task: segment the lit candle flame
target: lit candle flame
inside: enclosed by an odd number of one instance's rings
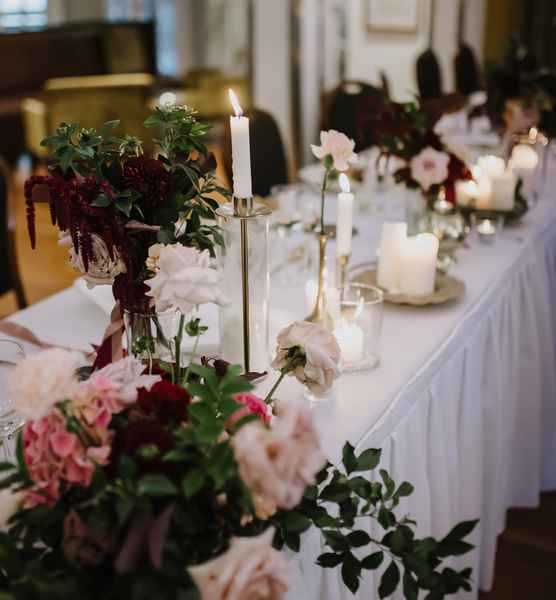
[[[346,174],[342,173],[339,177],[339,184],[342,191],[342,192],[346,193],[350,193],[350,184],[349,179]]]
[[[230,101],[234,110],[236,118],[237,117],[242,117],[243,115],[243,111],[240,105],[237,97],[235,93],[232,89],[229,89],[228,92]]]

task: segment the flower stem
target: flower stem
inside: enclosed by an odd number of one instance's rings
[[[175,365],[174,380],[174,384],[179,385],[181,377],[181,367],[180,363],[181,359],[181,346],[183,335],[184,323],[185,315],[181,314],[180,317],[177,335],[175,337]]]
[[[325,171],[321,192],[321,204],[320,227],[320,233],[324,235],[324,218],[325,200],[325,196],[327,188],[328,180],[328,176],[329,172],[326,168]]]
[[[283,379],[290,370],[288,364],[281,370],[280,375],[275,383],[263,401],[267,404],[271,404],[273,395],[281,383]]]
[[[198,345],[201,333],[200,331],[199,334],[196,336],[190,359],[190,361],[186,371],[183,379],[182,386],[183,387],[185,388],[188,382],[189,377],[192,364],[196,355]]]

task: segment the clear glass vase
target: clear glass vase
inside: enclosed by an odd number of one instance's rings
[[[233,364],[243,365],[246,371],[263,372],[267,370],[269,365],[269,302],[270,286],[269,263],[269,218],[272,212],[266,207],[255,208],[245,217],[238,217],[231,205],[225,205],[218,210],[219,223],[225,244],[216,251],[219,267],[223,274],[223,290],[228,301],[226,305],[220,307],[220,332],[221,358]],[[247,365],[244,341],[244,318],[246,314],[249,361]],[[246,257],[242,257],[242,236],[247,245]],[[245,282],[248,296],[244,297]],[[245,270],[246,281],[243,280]]]
[[[173,364],[180,361],[181,345],[186,318],[180,311],[174,310],[158,313],[152,313],[142,314],[124,310],[124,321],[128,353],[133,356],[145,362],[148,366],[150,372],[152,372],[153,364],[158,361]]]
[[[421,225],[423,220],[427,215],[427,200],[420,189],[405,188],[405,218],[408,227],[407,232],[409,236],[416,235],[421,232]]]

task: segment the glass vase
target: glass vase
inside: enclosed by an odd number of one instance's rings
[[[223,290],[228,303],[220,308],[220,332],[221,358],[233,364],[239,364],[244,366],[245,371],[256,372],[265,372],[269,365],[269,302],[270,286],[269,263],[269,219],[271,212],[267,207],[251,208],[244,217],[238,216],[232,205],[225,205],[218,209],[218,221],[221,228],[224,244],[217,249],[218,265],[223,274]],[[246,248],[245,254],[242,253],[242,246]]]
[[[124,310],[124,322],[128,353],[144,362],[148,367],[150,373],[152,373],[153,365],[157,362],[163,362],[173,364],[181,362],[181,345],[186,318],[180,311],[172,310],[161,313],[150,313],[142,314]]]
[[[421,224],[427,213],[427,200],[420,189],[405,188],[405,218],[408,227],[407,232],[409,236],[416,235],[421,232]]]

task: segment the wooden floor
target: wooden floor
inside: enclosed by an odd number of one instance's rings
[[[543,495],[541,507],[537,510],[511,510],[508,517],[508,527],[499,540],[494,588],[490,593],[481,595],[481,600],[556,600],[556,492]],[[33,251],[30,247],[27,236],[23,195],[23,182],[26,174],[20,171],[15,176],[14,189],[17,220],[17,242],[20,267],[28,300],[32,303],[57,292],[70,285],[77,275],[67,262],[67,250],[58,246],[57,229],[51,225],[47,207],[43,205],[37,205],[37,249]],[[0,317],[16,310],[15,301],[9,294],[0,299]]]

